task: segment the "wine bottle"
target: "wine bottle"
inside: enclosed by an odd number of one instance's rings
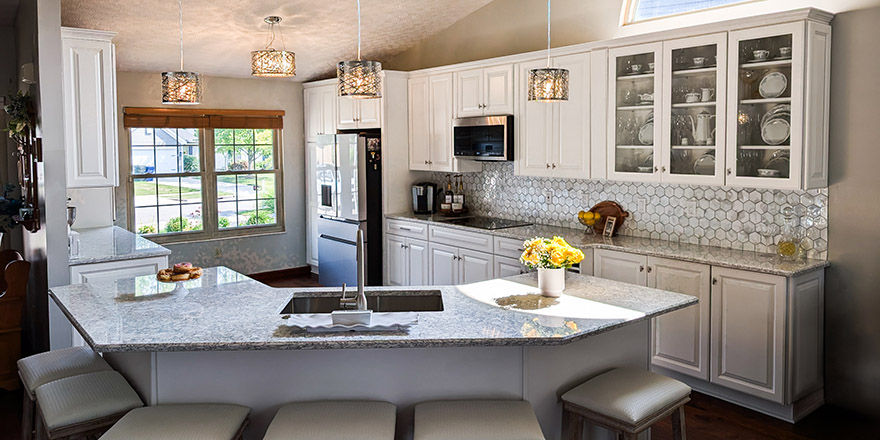
[[[451,180],[450,176],[447,176],[446,189],[444,193],[443,200],[440,205],[440,209],[441,213],[447,214],[452,211],[452,205],[454,193],[453,194]]]
[[[459,175],[454,177],[458,178],[458,191],[454,193],[453,198],[452,208],[453,212],[457,213],[461,213],[464,209],[465,198],[463,184],[463,176]]]

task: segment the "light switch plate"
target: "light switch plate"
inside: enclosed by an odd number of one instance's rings
[[[554,196],[553,190],[549,189],[547,189],[543,191],[543,195],[545,199],[545,203],[552,203],[553,199],[553,194]]]
[[[696,216],[696,210],[697,202],[693,200],[690,200],[686,202],[685,216],[692,217]]]
[[[648,200],[644,197],[640,197],[636,198],[637,207],[638,211],[642,212],[646,211],[647,201]]]

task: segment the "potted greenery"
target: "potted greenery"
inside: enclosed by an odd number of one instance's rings
[[[9,96],[9,103],[4,106],[4,110],[10,117],[7,127],[3,129],[9,133],[9,137],[19,144],[24,146],[27,142],[27,137],[33,128],[32,107],[30,96],[20,91],[17,94]]]

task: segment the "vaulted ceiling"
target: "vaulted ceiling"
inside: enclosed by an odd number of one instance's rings
[[[356,0],[183,0],[184,43],[186,68],[206,75],[241,77],[250,76],[250,51],[264,48],[268,26],[262,21],[265,16],[277,15],[283,18],[280,28],[287,49],[296,52],[297,82],[334,76],[336,62],[356,57],[357,33]],[[62,0],[62,22],[63,26],[116,31],[117,64],[118,70],[158,72],[179,69],[177,0]],[[362,0],[362,58],[384,61],[406,50],[418,41],[442,30],[493,0]],[[276,41],[275,47],[280,49],[280,42]]]

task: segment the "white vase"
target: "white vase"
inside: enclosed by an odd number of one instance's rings
[[[565,268],[552,269],[538,268],[538,286],[543,296],[550,297],[559,297],[562,293],[565,287]]]

